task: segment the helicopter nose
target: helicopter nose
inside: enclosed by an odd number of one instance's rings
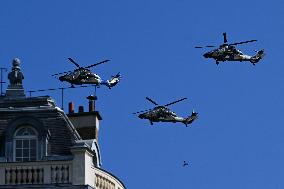
[[[205,53],[203,56],[206,58],[209,58],[210,56],[210,54],[209,53]]]
[[[145,118],[146,117],[142,114],[141,114],[137,116],[141,119]]]
[[[61,75],[58,79],[61,81],[64,81],[63,75],[62,77]]]

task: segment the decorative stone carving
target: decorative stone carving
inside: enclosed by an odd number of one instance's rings
[[[16,58],[14,58],[12,62],[13,68],[12,66],[12,71],[8,74],[8,78],[10,82],[10,85],[11,87],[14,86],[22,85],[22,81],[24,78],[24,76],[22,72],[21,73],[20,64],[20,59]]]
[[[6,97],[19,98],[19,97],[21,98],[25,97],[24,89],[22,83],[24,76],[21,70],[20,65],[21,62],[20,59],[16,58],[14,58],[12,62],[12,69],[10,73],[8,74],[8,78],[10,82],[10,84],[7,89],[6,92]]]

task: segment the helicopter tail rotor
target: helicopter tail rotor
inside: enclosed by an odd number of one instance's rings
[[[198,118],[198,113],[193,110],[191,115],[184,120],[183,122],[186,126],[187,128],[188,124],[190,124]]]
[[[113,77],[109,80],[103,81],[99,84],[103,85],[106,85],[110,89],[119,83],[121,79],[121,75],[120,72],[118,73],[114,76],[111,76]]]
[[[193,108],[191,116],[195,116],[198,117],[197,114],[198,116],[198,112],[195,112]]]
[[[256,52],[258,53],[254,56],[252,57],[251,57],[250,61],[254,66],[256,62],[257,63],[265,56],[264,49],[261,50]]]

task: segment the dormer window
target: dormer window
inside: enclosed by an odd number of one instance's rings
[[[28,126],[23,126],[16,130],[16,131],[13,138],[14,144],[14,160],[18,162],[35,161],[37,160],[37,149],[38,135],[36,131],[32,127]]]

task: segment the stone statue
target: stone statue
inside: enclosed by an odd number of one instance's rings
[[[25,94],[24,89],[22,83],[24,76],[21,70],[20,65],[20,61],[18,58],[14,58],[12,62],[12,69],[10,73],[8,74],[8,78],[10,82],[10,83],[6,91],[6,97],[9,98],[25,98]]]
[[[8,78],[10,82],[10,86],[12,87],[13,86],[20,86],[22,85],[22,81],[24,78],[24,76],[19,66],[20,64],[20,59],[16,58],[14,58],[12,62],[13,68],[12,66],[12,71],[8,74]]]

